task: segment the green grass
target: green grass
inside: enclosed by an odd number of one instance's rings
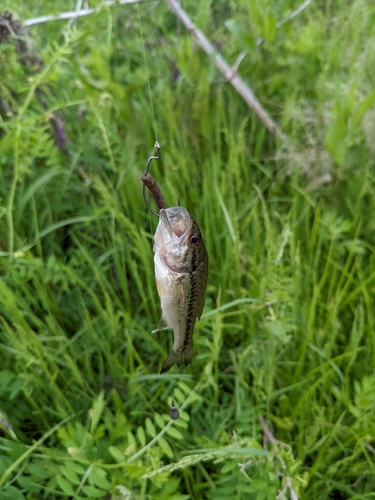
[[[274,499],[289,481],[300,499],[375,499],[375,306],[375,222],[374,147],[375,7],[366,1],[314,3],[280,28],[275,26],[300,4],[295,1],[258,3],[250,0],[198,2],[185,0],[182,5],[232,65],[241,50],[249,51],[238,71],[289,138],[287,146],[276,141],[161,2],[111,8],[81,19],[68,30],[66,21],[33,26],[29,32],[42,65],[22,62],[12,43],[0,45],[0,453],[0,500],[89,498],[124,499]],[[156,138],[148,92],[148,77],[162,159],[150,167],[170,206],[180,201],[198,221],[209,253],[210,269],[205,308],[194,335],[196,355],[191,366],[158,375],[173,338],[170,331],[152,334],[161,314],[153,272],[152,236],[157,222],[143,206],[141,177]],[[75,9],[75,2],[27,2],[27,6],[6,1],[4,7],[23,19]],[[67,140],[63,151],[59,150],[50,117],[60,118]],[[283,444],[264,444],[260,416],[265,418],[274,437]],[[172,398],[182,413],[176,422],[168,417]],[[139,19],[147,58],[144,62]]]

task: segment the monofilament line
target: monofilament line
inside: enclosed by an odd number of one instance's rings
[[[145,66],[147,70],[147,76],[148,90],[150,105],[152,113],[153,126],[154,130],[155,138],[156,142],[158,140],[157,135],[156,128],[155,117],[152,99],[149,72],[148,64],[147,63],[146,54],[143,36],[140,14],[139,2],[138,4],[137,2],[137,9],[139,25],[141,38],[143,53],[144,60]]]

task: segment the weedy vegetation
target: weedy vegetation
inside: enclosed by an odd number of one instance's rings
[[[36,25],[18,34],[18,41],[1,25],[0,69],[0,500],[121,499],[354,499],[375,498],[375,187],[374,183],[375,71],[375,4],[365,0],[317,1],[280,26],[299,4],[297,0],[257,2],[253,0],[183,0],[182,6],[231,65],[243,50],[247,52],[237,70],[289,139],[286,145],[276,140],[218,71],[162,1],[107,8],[73,22],[65,20]],[[210,271],[205,308],[194,335],[196,355],[191,366],[158,375],[172,340],[171,331],[152,333],[161,313],[153,273],[152,237],[157,222],[143,206],[141,176],[155,140],[148,79],[162,157],[151,169],[170,206],[180,201],[198,221],[209,253]],[[74,1],[3,1],[1,8],[20,21],[77,8]],[[172,398],[181,411],[180,419],[170,420],[169,413]]]

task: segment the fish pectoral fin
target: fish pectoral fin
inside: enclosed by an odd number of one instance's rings
[[[157,328],[152,331],[152,333],[156,333],[156,332],[164,330],[168,328],[170,328],[169,327],[163,318],[162,316],[161,318],[157,327]]]
[[[157,289],[159,297],[162,297],[163,289],[162,290],[162,285],[160,281],[156,280]]]

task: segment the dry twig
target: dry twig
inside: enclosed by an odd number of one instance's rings
[[[213,57],[216,66],[230,84],[235,88],[251,109],[255,112],[271,133],[285,141],[286,137],[280,130],[277,125],[263,108],[251,90],[241,78],[227,63],[221,55],[217,52],[212,44],[198,28],[194,24],[186,13],[181,7],[176,0],[163,0],[190,33],[197,41],[206,54]]]
[[[268,443],[276,445],[277,448],[281,446],[290,449],[290,446],[276,439],[273,435],[267,424],[266,420],[262,416],[258,417],[263,429],[263,445],[265,449]],[[290,496],[290,500],[298,500],[298,496],[295,490],[293,489],[291,479],[288,475],[287,477],[284,472],[279,471],[278,476],[285,478],[285,484],[282,490],[280,490],[276,498],[280,500],[285,498],[285,492],[289,489]],[[281,466],[284,471],[286,470],[286,465],[284,461],[281,456],[278,456]]]
[[[26,20],[23,23],[24,26],[34,26],[34,25],[53,21],[74,19],[85,16],[90,15],[99,11],[104,7],[113,7],[123,5],[138,3],[146,0],[119,0],[115,1],[109,0],[104,2],[99,6],[94,8],[90,8],[67,12],[64,12],[57,15],[48,15]]]

